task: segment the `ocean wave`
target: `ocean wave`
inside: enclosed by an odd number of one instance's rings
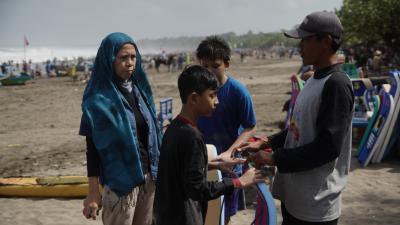
[[[15,62],[22,62],[25,58],[28,62],[30,60],[33,62],[42,62],[47,60],[51,60],[55,58],[63,60],[70,60],[79,57],[84,57],[86,58],[95,56],[97,52],[97,47],[30,47],[28,46],[25,51],[23,47],[17,48],[19,47],[0,47],[0,62],[5,62],[11,60]]]

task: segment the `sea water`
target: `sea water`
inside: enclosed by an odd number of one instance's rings
[[[25,53],[23,47],[4,46],[0,46],[0,63],[7,62],[12,59],[15,62],[22,62],[25,58],[28,62],[30,60],[33,62],[43,62],[47,60],[52,60],[56,58],[60,60],[68,60],[75,59],[79,57],[89,58],[95,56],[97,52],[97,46],[72,46],[74,47],[66,46],[27,46],[25,49]]]
[[[18,47],[14,46],[0,46],[0,64],[12,60],[16,63],[21,63],[25,58],[28,62],[30,59],[33,63],[44,62],[48,60],[52,61],[55,57],[59,60],[71,60],[76,59],[80,57],[88,58],[95,57],[99,46],[32,46],[30,45],[25,48],[25,53],[23,46]],[[141,55],[150,54],[160,54],[162,49],[150,47],[145,47],[140,49]]]

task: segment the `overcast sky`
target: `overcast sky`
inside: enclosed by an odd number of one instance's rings
[[[332,11],[341,7],[343,0],[0,0],[0,46],[21,45],[25,33],[32,46],[61,45],[98,45],[102,39],[109,33],[117,31],[124,32],[130,35],[135,39],[186,36],[193,36],[219,34],[232,31],[238,34],[243,34],[250,30],[254,32],[272,32],[291,28],[295,25],[300,23],[305,16],[314,11],[323,10]]]

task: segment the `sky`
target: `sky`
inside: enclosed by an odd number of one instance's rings
[[[152,39],[167,37],[192,36],[202,36],[232,32],[243,34],[249,31],[256,32],[275,32],[285,29],[293,28],[296,24],[300,24],[304,17],[311,12],[323,10],[332,11],[341,7],[343,0],[0,0],[0,46],[15,46],[22,45],[24,34],[32,46],[47,46],[56,45],[67,46],[98,45],[107,34],[118,31],[126,33],[136,40],[147,38]]]

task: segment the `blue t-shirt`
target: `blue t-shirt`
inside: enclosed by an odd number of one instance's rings
[[[215,145],[219,154],[227,150],[235,141],[243,129],[256,126],[256,119],[250,94],[243,84],[242,84],[229,76],[224,85],[219,88],[217,94],[219,104],[211,117],[203,117],[198,120],[198,128],[203,134],[205,143]]]

